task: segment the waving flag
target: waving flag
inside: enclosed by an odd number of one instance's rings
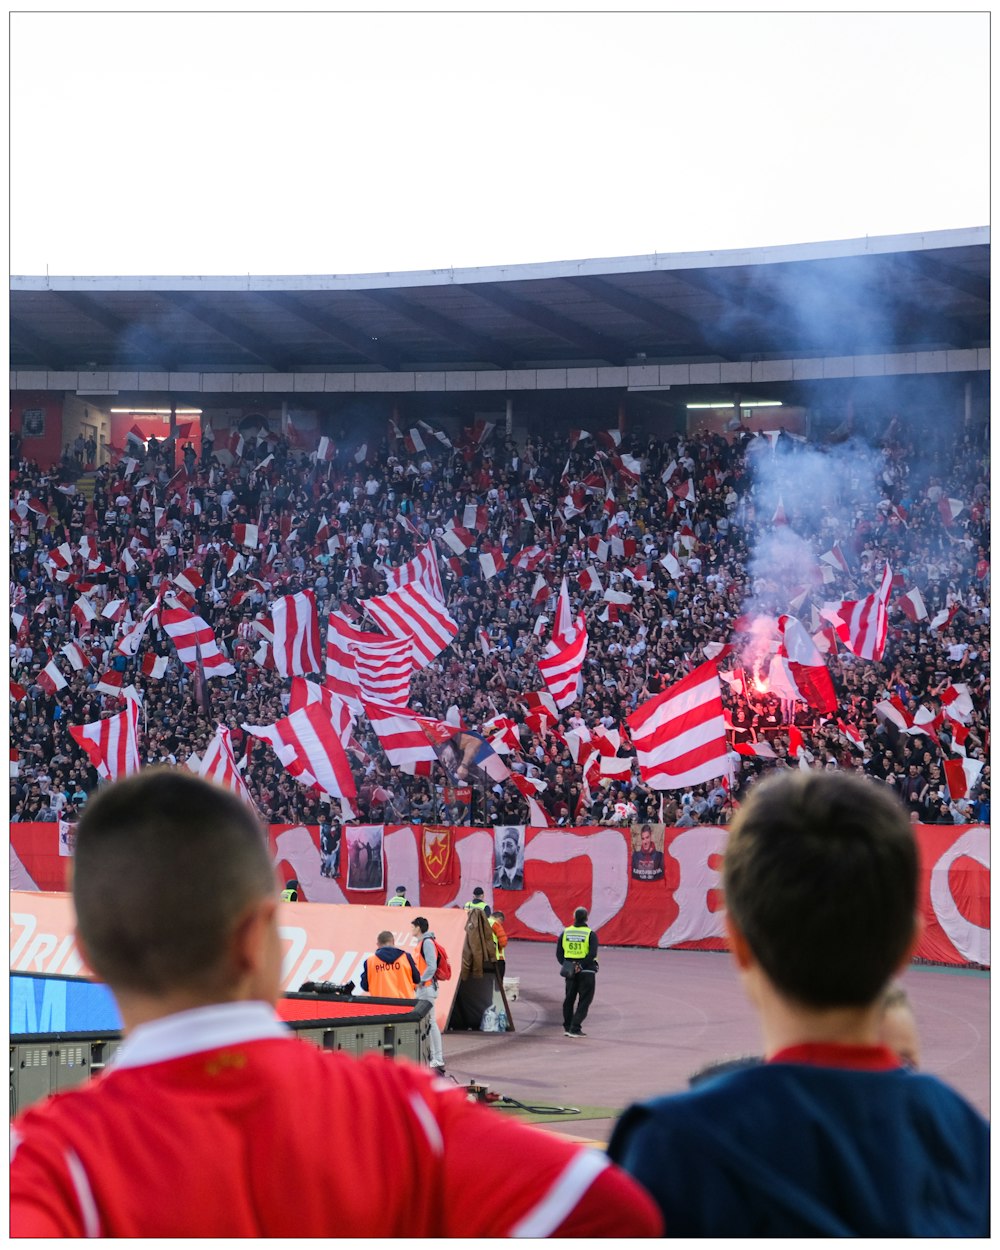
[[[197,671],[200,662],[206,678],[233,675],[237,670],[222,654],[211,628],[203,618],[182,608],[165,607],[160,611],[160,623],[176,646],[179,658],[191,672]]]
[[[331,719],[327,705],[322,700],[308,702],[269,726],[243,725],[244,730],[252,736],[270,743],[286,771],[304,786],[315,785],[326,794],[348,800],[356,797],[356,787],[345,750],[340,740],[338,724]]]
[[[577,631],[573,621],[568,589],[567,579],[564,575],[562,580],[556,608],[552,639],[553,643],[559,648],[568,647],[576,640]]]
[[[716,664],[709,662],[697,667],[685,678],[640,706],[627,720],[642,780],[654,789],[675,789],[697,784],[725,775],[727,771],[727,750],[720,681]]]
[[[783,615],[777,621],[783,644],[774,659],[782,658],[786,662],[789,673],[802,701],[824,714],[830,714],[837,709],[837,700],[831,677],[821,654],[804,626],[794,617]]]
[[[233,540],[237,545],[259,549],[260,545],[259,525],[255,524],[243,523],[235,523],[233,527]]]
[[[318,621],[315,596],[314,592],[308,590],[292,595],[284,596],[270,604],[272,643],[276,670],[282,677],[322,671]]]
[[[535,796],[547,789],[547,783],[541,780],[516,774],[512,774],[510,778],[511,782],[527,801],[529,812],[529,822],[532,827],[551,827],[551,818]]]
[[[451,523],[443,532],[441,536],[443,542],[458,556],[462,555],[479,541],[477,535],[464,527]]]
[[[433,765],[437,759],[437,754],[421,722],[425,720],[408,708],[378,704],[370,701],[364,701],[364,710],[390,762],[409,775],[430,776]],[[454,726],[448,726],[448,736],[454,733]]]
[[[485,580],[489,580],[506,567],[506,562],[500,545],[486,549],[478,555],[482,573]]]
[[[538,661],[538,667],[557,708],[562,709],[576,701],[582,691],[582,668],[587,655],[588,641],[584,617],[581,613],[576,619],[576,630],[571,642],[556,649],[554,654]]]
[[[242,775],[239,770],[232,748],[230,730],[224,725],[220,723],[198,766],[198,774],[228,789],[250,807],[255,805]]]
[[[86,753],[102,779],[112,781],[139,771],[140,763],[138,744],[138,704],[129,701],[122,713],[80,726],[69,726],[69,732],[77,743]]]
[[[391,637],[412,637],[414,666],[422,669],[432,662],[451,642],[458,633],[458,624],[449,614],[444,604],[429,593],[421,583],[413,582],[381,596],[377,596],[365,601],[365,608],[378,625]]]
[[[36,679],[38,684],[45,692],[51,696],[55,695],[58,691],[64,689],[68,684],[55,662],[51,660],[38,674]]]
[[[348,644],[355,662],[360,699],[396,706],[405,706],[409,698],[411,676],[414,668],[413,657],[413,640],[408,637],[373,640],[375,636],[366,634],[364,642],[352,642]]]
[[[431,540],[410,561],[396,568],[387,567],[383,569],[389,591],[397,590],[408,584],[418,583],[426,589],[441,603],[446,601],[437,561],[436,550]]]
[[[886,564],[879,590],[860,601],[843,601],[831,612],[827,609],[820,610],[822,614],[834,624],[838,636],[846,647],[860,658],[879,661],[883,656],[888,628],[887,606],[892,580],[891,567]]]

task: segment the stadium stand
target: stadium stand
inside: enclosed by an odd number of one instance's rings
[[[930,438],[935,414],[886,415],[877,438],[842,430],[840,442],[811,443],[780,430],[689,436],[648,432],[537,430],[518,440],[480,422],[461,431],[426,427],[419,441],[394,428],[360,460],[336,427],[320,448],[302,448],[275,434],[186,450],[168,442],[131,447],[95,472],[92,500],[78,491],[79,452],[68,447],[60,464],[41,466],[23,456],[17,435],[11,435],[11,821],[74,820],[99,776],[70,730],[126,710],[130,685],[140,693],[138,749],[142,763],[201,761],[222,723],[252,796],[270,823],[322,824],[341,815],[337,802],[288,774],[275,751],[242,727],[270,725],[290,713],[290,689],[260,628],[278,597],[313,591],[319,617],[321,682],[329,613],[335,609],[358,630],[380,632],[365,603],[391,588],[386,575],[433,546],[455,637],[435,658],[410,674],[409,709],[442,720],[451,708],[477,734],[492,717],[509,718],[511,780],[474,787],[468,820],[477,824],[596,824],[658,819],[668,825],[725,823],[750,780],[764,771],[801,765],[864,771],[897,788],[920,822],[989,823],[989,468],[987,425],[959,427],[950,441]],[[730,777],[666,792],[649,788],[630,764],[604,775],[579,741],[604,729],[619,758],[634,756],[625,718],[710,658],[718,660],[728,728]],[[363,712],[345,743],[357,794],[350,811],[361,821],[435,822],[443,815],[442,775],[410,776],[391,762]],[[555,729],[527,694],[546,690],[538,665],[555,625],[562,579],[566,577],[571,618],[584,613],[588,640],[580,697],[562,708]],[[206,622],[219,647],[222,676],[212,676],[207,646],[191,670],[155,618],[131,657],[117,647],[166,591]],[[878,594],[888,594],[884,655],[867,660],[852,653],[848,605]],[[783,616],[793,610],[833,682],[834,705],[793,697],[806,681]],[[546,782],[531,801],[513,781]]]

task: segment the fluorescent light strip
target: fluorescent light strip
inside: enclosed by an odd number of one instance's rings
[[[172,409],[157,408],[111,407],[109,412],[119,414],[144,415],[170,415]],[[202,415],[203,409],[183,409],[179,408],[175,410],[177,416]]]

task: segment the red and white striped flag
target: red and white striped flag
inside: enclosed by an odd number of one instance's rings
[[[412,637],[414,652],[414,666],[421,669],[426,667],[448,646],[458,633],[458,624],[450,615],[442,601],[437,600],[421,583],[413,582],[381,596],[377,596],[365,601],[365,608],[378,625],[391,637]]]
[[[462,526],[467,530],[473,530],[481,533],[485,531],[488,525],[488,506],[479,504],[466,504],[463,511]]]
[[[160,612],[160,623],[175,645],[181,662],[191,671],[197,671],[200,660],[206,679],[234,674],[237,670],[222,654],[211,628],[203,618],[182,608],[165,607]]]
[[[942,495],[939,499],[938,504],[939,512],[946,527],[950,527],[965,508],[964,502],[960,500],[946,497]]]
[[[316,460],[328,462],[333,460],[336,449],[333,440],[326,436],[322,436],[319,441],[316,453]]]
[[[734,743],[734,750],[742,756],[770,759],[778,758],[774,749],[765,739],[754,743],[746,742]]]
[[[413,455],[426,450],[426,446],[418,429],[414,428],[410,428],[404,437],[404,444],[409,454]]]
[[[144,675],[158,681],[164,677],[169,663],[169,657],[159,656],[152,652],[148,652],[143,658],[141,667]]]
[[[479,558],[482,574],[485,580],[490,580],[506,567],[506,562],[500,546],[490,548],[479,554]]]
[[[437,756],[433,745],[422,724],[424,720],[409,708],[384,705],[365,700],[364,709],[390,763],[411,775],[429,776]],[[448,730],[448,736],[455,732],[452,725]]]
[[[581,613],[576,619],[576,630],[571,642],[558,648],[554,654],[538,661],[538,666],[546,686],[559,710],[576,701],[582,691],[582,671],[588,648],[588,639],[584,617]]]
[[[9,687],[10,698],[15,702],[19,702],[23,700],[27,697],[27,693],[24,687],[11,680]]]
[[[569,596],[567,579],[564,575],[562,580],[556,607],[552,637],[552,641],[558,649],[570,646],[576,641],[577,632],[574,624]]]
[[[845,646],[860,659],[880,660],[884,652],[888,627],[887,606],[892,580],[891,568],[887,563],[879,590],[860,601],[842,601],[832,617],[825,608],[820,612],[833,622],[838,635]]]
[[[112,781],[139,771],[140,763],[138,744],[138,704],[129,701],[124,710],[116,715],[80,726],[69,726],[69,732],[77,743],[86,753],[102,779]]]
[[[54,661],[50,661],[39,673],[36,680],[45,692],[51,696],[67,686],[67,682]]]
[[[488,632],[487,630],[482,628],[477,631],[477,639],[484,656],[488,656],[492,649]]]
[[[462,555],[478,542],[477,535],[464,527],[449,523],[441,535],[442,541],[458,556]]]
[[[547,557],[547,553],[539,545],[532,545],[521,549],[513,558],[511,562],[514,567],[530,572],[535,570]]]
[[[256,807],[237,764],[232,748],[230,730],[224,724],[217,724],[215,735],[206,749],[197,770],[198,774],[229,790],[248,806]]]
[[[718,669],[714,663],[708,662],[699,666],[679,682],[643,704],[627,718],[642,780],[654,789],[675,789],[698,784],[726,774],[728,770],[725,726]]]
[[[396,590],[405,585],[416,582],[424,586],[442,604],[446,601],[437,560],[436,550],[431,540],[409,561],[396,568],[385,568],[383,571],[389,591]]]
[[[86,595],[78,595],[70,608],[70,615],[75,617],[82,629],[88,629],[90,622],[96,619],[98,612]]]
[[[483,723],[482,731],[498,754],[508,754],[512,751],[520,751],[519,726],[512,718],[500,715],[496,715]]]
[[[919,588],[915,587],[898,598],[897,604],[906,616],[915,623],[922,620],[927,619],[928,614],[927,609]]]
[[[130,656],[136,656],[139,646],[151,620],[160,613],[162,602],[161,596],[157,596],[152,605],[146,609],[139,621],[127,631],[117,643],[115,649],[118,653]]]
[[[535,796],[547,789],[547,782],[517,774],[512,774],[510,779],[515,787],[522,795],[526,799],[529,811],[529,824],[533,827],[551,827],[551,818]]]
[[[523,498],[518,502],[524,518],[531,523],[534,524],[535,520],[530,504],[527,498]]]
[[[101,613],[102,618],[118,622],[123,619],[128,608],[128,603],[126,599],[115,599],[108,602],[103,609]]]
[[[243,725],[244,730],[252,736],[270,743],[286,771],[303,785],[317,785],[325,794],[350,800],[356,796],[356,787],[345,750],[340,740],[338,725],[330,716],[329,704],[321,700],[307,702],[283,718],[267,726]]]
[[[382,635],[357,630],[341,609],[330,614],[326,638],[326,648],[325,687],[335,694],[357,713],[362,711],[354,645],[362,646],[367,642],[377,643],[385,640]]]
[[[823,553],[820,557],[820,561],[845,573],[849,573],[850,569],[846,558],[838,542],[834,544],[830,551]]]
[[[958,611],[960,605],[956,602],[949,608],[945,608],[938,612],[928,623],[928,629],[937,632],[942,630],[948,626]]]
[[[283,677],[322,671],[318,618],[314,591],[305,590],[296,594],[284,596],[270,604],[271,619],[269,623],[276,671]]]
[[[70,544],[67,542],[51,550],[45,563],[47,563],[56,569],[62,570],[70,567],[73,562],[73,552]]]
[[[123,674],[112,670],[99,675],[95,688],[103,693],[120,697],[122,693],[123,679]]]
[[[786,661],[790,677],[802,700],[823,714],[830,714],[837,709],[837,700],[831,677],[821,654],[804,626],[795,617],[784,615],[778,618],[778,628],[783,642],[774,660],[782,659]]]
[[[261,548],[258,524],[237,523],[233,525],[233,541],[238,545],[257,549]]]
[[[533,603],[541,604],[547,600],[551,595],[551,589],[544,575],[540,573],[537,576],[531,592],[530,598]]]
[[[974,707],[968,685],[964,683],[954,683],[941,692],[941,702],[948,716],[953,720],[963,724],[967,722],[973,711]]]
[[[61,653],[65,655],[74,671],[81,671],[88,667],[89,662],[85,653],[79,645],[73,642],[69,642],[60,648]]]
[[[594,593],[603,594],[603,587],[598,572],[591,566],[589,566],[579,574],[578,581],[581,588],[585,593]]]
[[[602,563],[606,563],[608,559],[609,547],[608,542],[597,535],[591,535],[587,541],[587,547],[593,557]]]
[[[235,460],[241,460],[244,453],[245,441],[239,431],[233,431],[230,436],[229,448]]]
[[[949,793],[953,802],[963,798],[976,786],[984,766],[983,761],[967,758],[944,760],[944,770]]]
[[[197,569],[192,566],[187,568],[171,579],[173,583],[191,595],[195,595],[200,588],[204,586],[204,578]]]
[[[383,638],[378,641],[371,641],[372,636],[367,634],[365,642],[351,642],[348,647],[354,658],[361,701],[370,700],[377,703],[404,707],[409,699],[411,677],[413,670],[413,642],[411,638]]]

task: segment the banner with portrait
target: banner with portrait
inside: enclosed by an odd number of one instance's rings
[[[353,825],[345,827],[348,853],[347,888],[360,891],[384,891],[383,834],[383,825]]]
[[[525,826],[499,826],[494,828],[494,868],[493,885],[494,889],[524,890]]]
[[[643,881],[664,881],[664,847],[665,825],[645,822],[631,825],[631,875],[633,879]]]

